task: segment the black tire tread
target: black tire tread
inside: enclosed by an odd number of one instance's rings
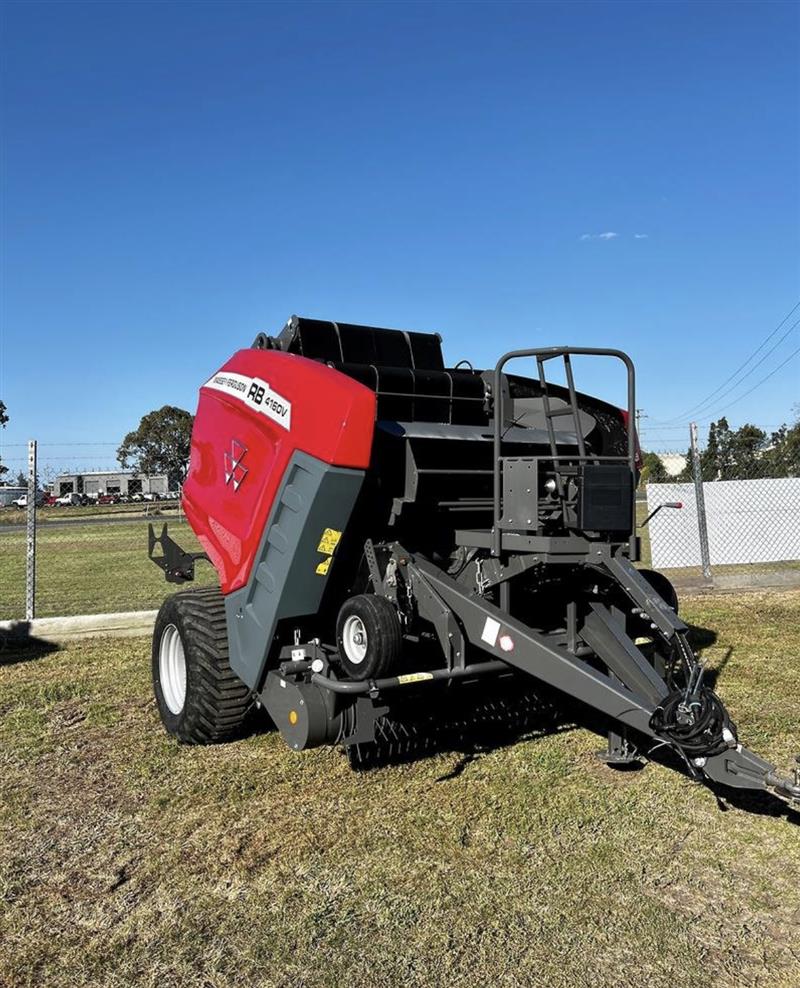
[[[396,609],[388,599],[374,594],[362,594],[349,598],[342,604],[337,621],[337,638],[342,664],[346,672],[354,679],[359,680],[384,677],[398,662],[402,653],[402,630]],[[342,640],[342,631],[345,620],[351,614],[358,614],[367,628],[370,645],[368,655],[361,666],[355,667],[346,661]]]
[[[165,726],[183,742],[190,744],[207,744],[225,741],[240,735],[254,704],[253,694],[231,668],[229,660],[226,616],[222,594],[215,586],[180,591],[166,600],[158,615],[154,640],[154,670],[161,627],[173,622],[182,636],[187,667],[187,689],[185,707],[176,724]]]
[[[677,614],[679,609],[679,600],[675,586],[666,576],[658,571],[650,569],[641,569],[640,574]]]

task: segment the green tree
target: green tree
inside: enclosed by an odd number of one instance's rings
[[[149,474],[167,474],[171,488],[177,487],[184,480],[188,467],[193,416],[185,410],[172,406],[165,406],[143,416],[137,429],[127,434],[117,452],[117,459],[123,468]]]
[[[16,478],[16,486],[20,487],[27,486],[28,481],[27,477],[23,471],[19,471]]]
[[[731,431],[727,419],[723,416],[718,422],[710,424],[707,443],[705,448],[700,454],[701,472],[704,480],[732,479],[731,442]]]
[[[769,475],[775,477],[800,477],[800,417],[792,426],[782,425],[779,430],[773,432],[764,456]],[[796,411],[800,412],[800,406]]]
[[[767,433],[752,424],[745,424],[741,428],[730,434],[729,446],[730,466],[732,476],[723,479],[752,479],[762,476],[768,476],[767,464],[764,457],[765,448],[767,444]]]
[[[762,476],[774,476],[769,472],[768,451],[769,444],[766,432],[751,424],[745,424],[737,430],[731,430],[727,418],[723,417],[716,422],[710,423],[707,444],[700,454],[702,476],[704,481],[746,479],[752,479]],[[682,479],[691,479],[693,475],[690,449],[687,453],[687,466],[682,475]]]
[[[9,420],[6,407],[3,401],[0,399],[0,428],[4,428]],[[0,462],[0,478],[7,472],[8,468],[6,467]]]
[[[723,469],[720,452],[720,438],[716,424],[712,422],[709,428],[709,433],[706,447],[701,454],[701,471],[704,479],[717,479]],[[727,436],[729,430],[727,420],[723,417],[719,423],[719,429],[723,436]],[[687,457],[687,462],[690,462],[691,457]]]
[[[643,465],[640,482],[643,487],[649,483],[662,483],[667,482],[670,478],[662,460],[656,453],[650,452],[642,452],[642,461]]]

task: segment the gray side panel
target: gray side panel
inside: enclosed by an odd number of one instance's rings
[[[317,550],[325,528],[343,532],[347,525],[364,477],[363,471],[332,467],[302,452],[296,452],[291,459],[271,512],[248,584],[225,598],[231,667],[251,689],[257,689],[262,682],[278,620],[312,614],[318,610],[328,580],[336,567],[335,555],[326,573],[317,570],[327,557]]]

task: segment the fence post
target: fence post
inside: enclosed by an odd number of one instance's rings
[[[35,616],[36,555],[36,506],[37,484],[37,440],[30,440],[28,444],[28,481],[27,504],[26,575],[26,620],[32,620]]]
[[[706,512],[704,494],[702,472],[697,439],[697,425],[693,421],[690,425],[690,437],[692,461],[692,468],[695,490],[699,540],[701,555],[702,571],[704,579],[711,581],[712,577]]]

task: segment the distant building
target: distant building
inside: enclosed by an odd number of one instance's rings
[[[685,468],[687,464],[687,458],[685,454],[677,453],[658,453],[659,458],[664,466],[667,473],[670,477],[678,476]]]
[[[138,493],[146,493],[165,494],[169,490],[167,475],[150,476],[132,471],[99,471],[57,475],[54,485],[54,493],[58,496],[70,493],[76,493],[90,495],[111,494],[130,495]]]
[[[27,487],[13,486],[0,486],[0,507],[4,507],[9,505],[22,496],[27,494]]]

